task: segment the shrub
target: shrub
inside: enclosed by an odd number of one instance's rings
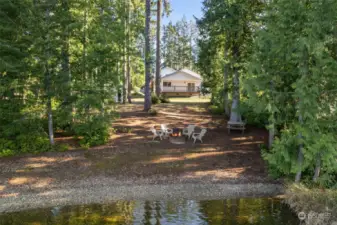
[[[0,142],[0,156],[9,156],[21,153],[37,153],[49,151],[52,149],[49,140],[47,133],[44,130],[44,126],[43,119],[27,117],[22,118],[14,121],[10,124],[4,128],[3,135],[4,135]]]
[[[65,152],[69,150],[70,148],[70,146],[66,144],[60,144],[56,146],[55,147],[56,151],[63,152]]]
[[[14,142],[10,140],[5,140],[7,139],[0,138],[0,157],[10,156],[15,155],[15,147],[16,149]]]
[[[38,133],[34,133],[36,134],[25,134],[19,135],[16,139],[16,143],[18,151],[24,153],[38,153],[50,151],[52,149],[47,134],[42,135]]]
[[[151,96],[151,100],[152,104],[157,104],[161,103],[161,101],[159,97],[157,95],[153,94]]]
[[[268,113],[262,112],[263,113],[258,113],[254,110],[253,106],[249,105],[248,102],[243,100],[240,104],[240,109],[239,109],[243,118],[245,118],[247,124],[253,125],[261,128],[265,128],[265,127],[268,123]]]
[[[107,143],[108,140],[110,135],[109,124],[110,126],[110,119],[102,116],[95,116],[88,119],[89,120],[78,124],[74,125],[74,128],[76,135],[83,138],[80,141],[81,146],[84,147],[90,147]]]
[[[149,115],[152,116],[156,116],[157,115],[157,111],[154,109],[150,109],[148,112]]]
[[[163,103],[170,103],[170,99],[166,96],[165,95],[161,95],[159,98],[162,104]]]
[[[214,105],[210,105],[209,108],[208,108],[211,113],[217,115],[223,115],[224,111],[224,109],[218,106]]]

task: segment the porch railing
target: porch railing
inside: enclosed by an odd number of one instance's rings
[[[196,87],[180,86],[172,86],[170,87],[164,86],[162,91],[165,92],[198,92],[200,91],[200,87]]]

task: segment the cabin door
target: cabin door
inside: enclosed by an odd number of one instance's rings
[[[186,88],[188,88],[188,92],[195,92],[195,83],[188,83],[188,87]]]

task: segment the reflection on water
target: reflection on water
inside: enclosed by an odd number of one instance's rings
[[[131,201],[127,202],[121,201],[110,204],[102,205],[76,206],[58,207],[6,214],[0,215],[0,225],[97,225],[118,224],[123,225],[134,224],[157,225],[171,225],[175,224],[180,225],[200,224],[205,225],[244,225],[248,224],[263,225],[294,225],[299,224],[297,218],[280,200],[263,198],[258,198],[254,199],[235,199],[223,200],[201,201],[188,200],[174,201]]]

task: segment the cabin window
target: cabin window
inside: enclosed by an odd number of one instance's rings
[[[171,87],[171,82],[163,82],[163,86],[166,87]]]

